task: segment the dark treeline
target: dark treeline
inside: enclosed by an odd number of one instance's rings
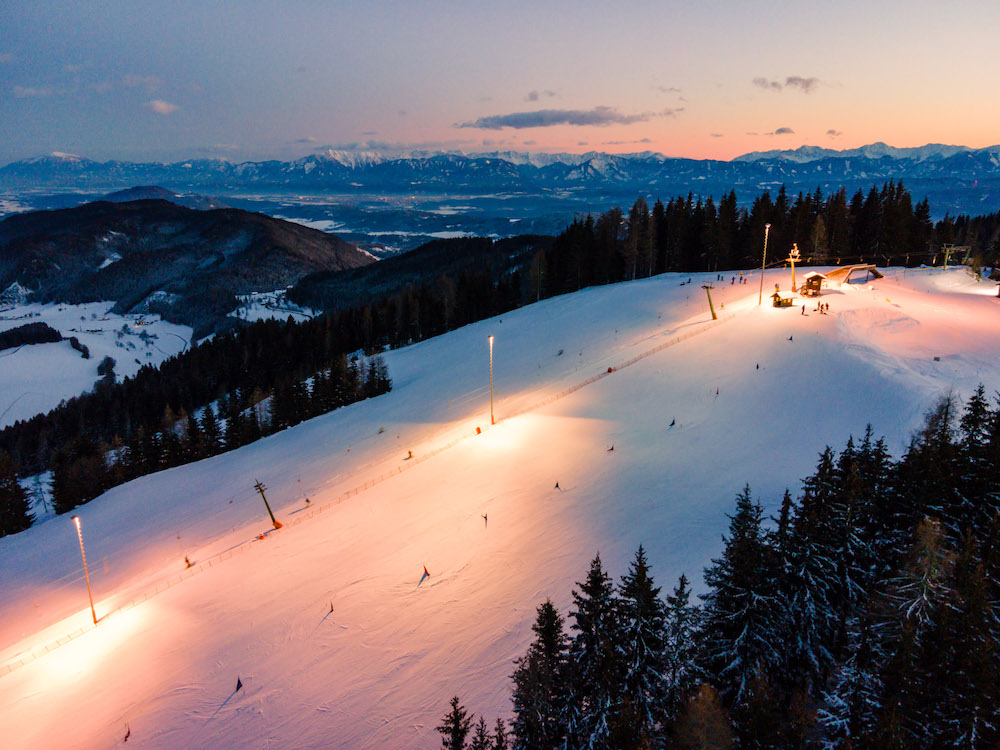
[[[512,674],[513,721],[477,747],[546,750],[554,748],[994,748],[1000,745],[1000,485],[1000,402],[991,409],[980,387],[960,414],[951,398],[937,404],[901,459],[893,462],[882,440],[874,440],[870,428],[859,442],[851,438],[840,453],[825,448],[797,500],[786,491],[777,517],[766,524],[748,486],[738,495],[721,556],[706,569],[703,605],[693,605],[685,576],[662,598],[640,546],[626,575],[615,586],[597,556],[575,592],[567,619],[548,600],[538,608],[533,641]],[[441,729],[445,748],[464,748],[473,720],[456,697]]]
[[[926,199],[915,205],[902,183],[890,182],[865,194],[861,190],[849,199],[844,189],[826,198],[819,190],[790,199],[782,186],[774,199],[768,191],[756,198],[749,209],[739,208],[734,190],[716,202],[711,198],[678,197],[665,204],[658,199],[651,209],[644,198],[638,199],[626,215],[618,208],[598,216],[577,220],[559,236],[549,252],[536,258],[530,273],[535,298],[577,290],[583,287],[673,271],[688,272],[755,268],[761,264],[766,224],[770,224],[767,252],[771,264],[784,259],[795,242],[805,263],[828,265],[869,261],[882,265],[912,265],[941,262],[944,244],[969,245],[982,265],[995,266],[1000,255],[1000,213],[977,217],[946,218],[934,225]]]
[[[0,331],[0,350],[34,344],[57,342],[62,340],[61,333],[42,322],[27,323],[5,331]]]
[[[211,403],[199,413],[179,417],[168,412],[158,432],[136,431],[127,443],[112,450],[83,433],[58,449],[51,460],[53,510],[60,514],[92,499],[108,488],[150,473],[195,461],[233,449],[342,406],[387,392],[391,387],[387,369],[378,355],[370,360],[350,359],[342,354],[335,356],[328,369],[318,370],[308,381],[286,378],[277,381],[266,405],[263,392],[258,389],[251,396],[246,409],[238,395],[224,395],[218,401],[218,413]]]

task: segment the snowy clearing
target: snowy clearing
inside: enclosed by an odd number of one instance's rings
[[[133,375],[145,364],[155,365],[182,351],[189,345],[193,329],[163,321],[156,315],[117,315],[110,312],[114,302],[99,302],[79,305],[55,304],[25,304],[0,309],[0,330],[8,330],[28,323],[43,322],[60,332],[65,339],[59,342],[29,345],[0,351],[0,428],[51,410],[64,400],[91,390],[99,378],[97,367],[106,355],[115,359],[115,373],[119,380]],[[73,335],[90,351],[88,360],[72,348],[68,340]]]
[[[10,747],[106,748],[119,745],[127,730],[137,747],[409,748],[438,746],[435,728],[456,692],[472,712],[509,716],[509,673],[528,642],[537,605],[547,596],[565,613],[572,587],[598,549],[611,574],[621,575],[638,544],[645,544],[657,583],[669,588],[684,571],[700,589],[702,568],[717,554],[735,494],[747,483],[772,514],[785,487],[811,472],[824,445],[840,446],[869,422],[897,456],[935,398],[950,392],[965,398],[981,380],[990,392],[1000,387],[1000,307],[995,285],[958,270],[889,270],[885,279],[824,292],[831,312],[758,306],[758,275],[744,285],[716,282],[712,294],[721,321],[711,322],[703,284],[715,274],[667,275],[560,296],[386,355],[394,391],[325,415],[231,453],[142,478],[110,491],[79,510],[100,624],[92,626],[74,525],[62,515],[0,542],[0,718]],[[490,427],[487,335],[494,335],[495,426]],[[259,478],[284,529],[272,532],[263,504],[251,485]],[[788,285],[788,272],[768,272],[763,290]]]

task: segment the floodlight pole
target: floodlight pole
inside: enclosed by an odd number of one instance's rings
[[[770,226],[770,222],[765,225],[765,234],[763,250],[762,268],[760,286],[758,306],[762,305],[762,295],[764,276],[764,271],[766,264],[766,254],[768,237]]]
[[[72,519],[76,525],[83,563],[85,573],[85,577],[93,620],[95,626],[98,622],[94,605],[89,576],[89,572],[82,537],[82,533],[80,520],[78,516],[73,516]]]
[[[489,348],[490,374],[490,401],[491,421],[491,425],[495,425],[494,410],[493,372],[493,351],[494,335],[488,336]]]
[[[713,321],[718,319],[718,318],[713,305],[710,293],[710,289],[715,288],[711,285],[706,283],[701,286],[706,290],[706,291]]]

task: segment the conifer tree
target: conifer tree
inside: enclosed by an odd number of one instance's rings
[[[980,384],[967,403],[959,422],[956,482],[960,505],[958,510],[959,524],[965,528],[988,523],[996,504],[987,500],[991,490],[996,491],[991,481],[995,478],[991,469],[990,441],[993,423],[995,418],[986,399],[984,386]]]
[[[637,746],[643,741],[653,744],[659,744],[665,721],[667,690],[665,657],[666,615],[664,603],[659,597],[660,588],[654,586],[643,547],[640,545],[628,572],[622,579],[619,589],[620,636],[618,642],[618,656],[622,663],[625,693],[628,697],[636,720],[622,729],[630,735],[629,744]]]
[[[834,673],[829,689],[824,692],[818,714],[819,723],[823,728],[830,747],[860,747],[865,738],[871,736],[875,725],[875,718],[879,711],[882,688],[879,672],[884,659],[872,635],[867,618],[849,622],[846,658]]]
[[[682,574],[675,589],[666,599],[664,652],[664,672],[666,692],[665,711],[668,718],[675,718],[683,702],[689,695],[694,687],[703,676],[697,665],[697,654],[701,612],[697,607],[690,604],[690,587],[686,576]]]
[[[0,536],[16,533],[30,527],[32,519],[26,493],[19,483],[10,456],[0,449]]]
[[[207,404],[203,411],[201,422],[201,431],[203,435],[205,454],[209,456],[219,454],[221,447],[221,439],[219,423],[212,404]]]
[[[464,706],[460,705],[460,698],[456,696],[450,700],[451,709],[445,717],[441,725],[435,729],[442,735],[442,750],[465,750],[467,737],[470,731],[473,720]]]
[[[491,750],[509,750],[508,737],[504,723],[502,719],[498,718],[494,728],[492,740]]]
[[[475,724],[473,736],[470,748],[473,750],[491,750],[491,741],[485,717],[480,716],[479,721]]]
[[[939,401],[927,415],[924,426],[913,439],[906,453],[897,466],[894,498],[896,507],[895,534],[898,549],[905,550],[909,547],[908,541],[913,528],[924,517],[936,517],[948,532],[960,538],[959,528],[962,503],[957,493],[953,478],[957,472],[957,448],[954,442],[955,403],[950,395]]]
[[[57,514],[64,513],[81,504],[88,502],[102,493],[107,487],[107,476],[108,472],[105,457],[93,440],[84,434],[79,436],[66,450],[58,452],[53,468],[52,490],[53,494],[53,508]]]
[[[619,633],[617,605],[612,584],[597,555],[592,562],[585,581],[579,584],[580,591],[572,591],[574,605],[570,615],[573,634],[567,658],[571,691],[566,707],[565,721],[567,746],[585,748],[613,748],[612,737],[618,728],[616,721],[624,691],[621,675],[621,664],[615,649],[616,639]]]
[[[540,750],[559,747],[565,735],[564,721],[567,686],[565,680],[566,639],[562,618],[549,599],[538,607],[536,622],[531,626],[536,635],[535,641],[530,645],[526,656],[518,660],[512,677],[514,685],[512,696],[515,714],[512,724],[513,746],[519,749],[539,748]]]
[[[781,644],[779,604],[771,564],[772,558],[761,529],[761,507],[752,501],[749,485],[736,497],[736,511],[730,518],[728,538],[724,538],[724,553],[705,570],[705,581],[709,591],[702,597],[705,603],[704,626],[704,654],[706,671],[720,686],[720,693],[735,704],[747,701],[753,678],[778,664]]]
[[[996,666],[1000,661],[1000,646],[992,632],[998,616],[997,602],[991,595],[985,571],[974,536],[968,533],[956,560],[953,575],[953,593],[948,606],[943,607],[931,634],[925,641],[924,649],[928,652],[932,666],[928,675],[930,698],[927,709],[935,735],[942,746],[973,748],[996,747],[1000,741],[1000,678]]]

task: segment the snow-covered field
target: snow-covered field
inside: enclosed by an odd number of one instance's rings
[[[289,316],[298,321],[309,319],[316,315],[315,311],[295,305],[286,298],[284,289],[267,292],[257,292],[244,295],[238,295],[239,307],[230,313],[231,316],[246,321],[254,321],[266,319],[273,319],[286,320]]]
[[[119,379],[133,375],[145,364],[155,365],[185,349],[189,345],[192,328],[164,322],[156,315],[117,315],[110,312],[114,302],[100,302],[79,305],[51,304],[28,304],[0,307],[0,331],[35,322],[42,322],[61,332],[64,338],[61,342],[30,345],[0,351],[0,428],[48,411],[64,400],[90,390],[98,380],[97,367],[106,355],[116,361],[114,372]],[[89,350],[90,358],[85,360],[66,340],[73,335]]]
[[[394,391],[318,418],[244,448],[117,487],[79,510],[100,624],[92,626],[73,522],[62,515],[0,542],[0,716],[5,746],[21,748],[104,748],[118,746],[130,730],[129,747],[415,748],[439,745],[435,729],[455,693],[475,713],[508,716],[511,661],[524,652],[537,605],[548,596],[565,612],[572,588],[597,550],[614,576],[622,574],[638,543],[646,546],[658,583],[670,588],[683,571],[700,584],[701,570],[717,553],[735,495],[747,481],[771,513],[785,487],[812,472],[818,452],[872,426],[897,455],[934,399],[951,391],[964,399],[978,382],[1000,389],[1000,306],[995,286],[957,271],[890,271],[886,279],[825,292],[831,314],[757,306],[757,275],[746,285],[717,284],[712,296],[722,320],[712,324],[701,283],[715,275],[668,275],[555,298],[386,355]],[[490,426],[487,335],[495,335],[496,426]],[[253,482],[261,479],[283,528],[273,533]],[[788,284],[787,272],[769,272],[763,288]]]

